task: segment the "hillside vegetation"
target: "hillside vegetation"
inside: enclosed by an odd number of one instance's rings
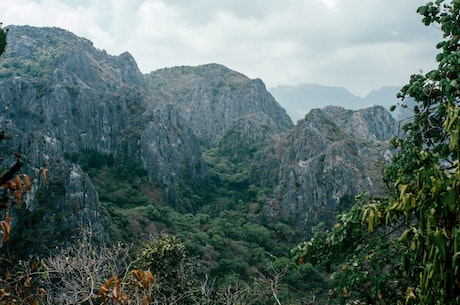
[[[460,1],[438,1],[418,8],[426,25],[439,24],[446,40],[438,44],[438,70],[414,76],[400,91],[401,107],[412,108],[413,116],[399,131],[396,122],[382,106],[353,110],[332,106],[310,111],[294,126],[286,112],[267,91],[261,80],[254,80],[218,64],[162,69],[143,76],[129,53],[113,56],[94,48],[91,42],[60,29],[11,26],[9,32],[0,31],[0,82],[2,179],[1,226],[3,236],[0,260],[0,302],[4,304],[453,304],[460,302],[460,211],[458,187],[460,69],[458,64]]]

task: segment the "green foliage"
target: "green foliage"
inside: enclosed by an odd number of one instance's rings
[[[18,76],[31,79],[34,78],[39,78],[42,80],[50,80],[58,62],[62,61],[66,53],[65,48],[71,47],[71,44],[67,40],[62,40],[59,45],[54,41],[48,41],[45,43],[42,41],[29,40],[28,43],[33,44],[34,52],[25,54],[19,52],[15,52],[14,47],[8,55],[4,57],[0,66],[0,78],[8,78]],[[2,39],[0,36],[0,50],[2,43]],[[47,48],[50,44],[54,47],[51,49]],[[59,47],[63,45],[67,45],[63,48]],[[2,30],[5,35],[6,33]]]
[[[388,179],[393,182],[397,191],[390,201],[386,217],[388,222],[405,221],[407,226],[400,239],[405,263],[402,268],[408,274],[413,271],[419,280],[417,284],[407,293],[414,302],[422,304],[457,304],[460,300],[460,191],[459,187],[460,171],[458,164],[460,153],[460,44],[460,1],[436,1],[436,3],[428,3],[417,10],[423,17],[424,25],[439,24],[445,40],[436,45],[442,51],[437,56],[438,68],[423,75],[415,75],[411,77],[410,83],[401,89],[400,98],[412,97],[417,103],[414,109],[414,119],[404,127],[406,138],[394,140],[395,147],[401,148],[390,169]],[[412,262],[423,264],[415,270]]]
[[[314,263],[322,263],[334,270],[335,265],[339,266],[340,292],[344,298],[359,300],[369,303],[428,304],[458,304],[460,299],[460,170],[458,165],[460,152],[460,0],[448,1],[439,0],[434,3],[430,2],[418,9],[425,25],[438,24],[443,32],[445,40],[436,45],[442,52],[436,57],[438,68],[423,75],[413,75],[398,95],[403,100],[409,97],[416,101],[413,119],[403,126],[404,136],[391,141],[397,150],[383,178],[394,189],[384,200],[365,200],[339,217],[339,222],[332,231],[317,232],[312,240],[300,244],[293,251],[294,256],[299,262],[307,258]]]
[[[135,248],[147,249],[139,244],[146,240],[149,232],[155,235],[163,231],[178,237],[185,246],[189,257],[194,257],[201,266],[196,272],[201,278],[207,275],[217,279],[216,288],[224,287],[228,284],[226,279],[235,276],[244,281],[252,282],[270,261],[272,256],[287,256],[289,247],[277,243],[274,232],[260,225],[253,223],[254,214],[248,214],[244,204],[240,203],[240,209],[232,211],[216,212],[214,216],[203,213],[194,214],[183,214],[168,207],[160,206],[161,200],[158,195],[152,194],[151,186],[146,179],[135,175],[117,175],[117,168],[105,168],[98,171],[92,179],[98,191],[104,213],[112,224],[112,240],[132,241]],[[152,272],[162,268],[151,265]],[[287,231],[285,227],[281,226],[281,231]],[[158,264],[163,264],[162,260],[158,260]],[[164,240],[159,237],[158,241]]]
[[[359,300],[368,304],[374,303],[378,300],[390,303],[395,303],[397,295],[406,284],[395,280],[399,277],[399,249],[394,244],[390,233],[398,229],[389,227],[390,232],[378,226],[384,221],[382,208],[386,203],[377,199],[372,200],[365,196],[359,196],[356,203],[351,210],[338,215],[338,221],[332,229],[328,229],[321,225],[316,227],[310,240],[301,243],[291,251],[294,258],[299,265],[306,261],[310,262],[316,266],[322,266],[331,276],[334,286],[337,291],[334,297],[339,297],[344,301],[352,296],[355,301]]]
[[[213,203],[211,214],[230,209],[240,209],[244,208],[244,203],[251,206],[249,209],[255,212],[259,210],[258,206],[265,203],[267,198],[271,193],[275,183],[275,177],[261,172],[270,167],[263,163],[263,157],[269,153],[260,145],[256,145],[236,131],[230,131],[217,142],[215,147],[209,150],[204,153],[204,158],[208,166],[211,181],[210,186],[211,190],[214,195],[211,199]],[[263,179],[260,177],[268,177],[268,179]]]
[[[17,259],[24,259],[33,253],[35,255],[41,255],[49,251],[42,245],[46,244],[47,246],[59,244],[68,240],[71,230],[65,222],[63,213],[59,207],[66,192],[66,187],[64,182],[59,179],[55,178],[48,181],[47,185],[36,190],[35,197],[37,201],[37,207],[33,209],[26,208],[26,205],[21,205],[15,212],[15,231],[12,235],[11,243],[8,246],[9,253]],[[54,211],[54,213],[49,213],[49,211]]]
[[[46,50],[42,50],[39,54],[33,54],[32,58],[25,58],[21,61],[17,61],[13,58],[5,58],[2,65],[0,67],[0,78],[7,78],[15,76],[20,76],[26,78],[38,77],[42,79],[50,79],[52,76],[54,63],[57,62],[53,56],[52,52]]]
[[[6,45],[7,41],[7,33],[4,29],[0,28],[0,56],[2,55],[5,50]]]
[[[144,269],[149,269],[156,273],[164,273],[177,268],[184,260],[186,258],[187,252],[184,244],[175,236],[163,233],[158,236],[155,241],[144,245],[140,251],[138,263],[139,268]]]
[[[187,251],[184,243],[178,237],[168,234],[162,233],[152,242],[146,244],[140,249],[136,263],[139,268],[143,270],[149,270],[155,275],[157,286],[156,294],[163,295],[168,300],[172,300],[179,295],[181,299],[181,304],[185,304],[192,303],[197,285],[196,279],[194,272],[193,267],[188,260]]]
[[[237,279],[242,290],[244,286],[245,292],[264,295],[253,298],[262,298],[272,295],[260,287],[252,287],[272,262],[274,257],[288,257],[290,246],[277,242],[277,238],[284,238],[290,235],[290,228],[280,223],[272,230],[254,222],[256,214],[265,200],[271,192],[271,188],[264,185],[255,173],[256,160],[260,152],[258,148],[248,147],[244,154],[232,154],[221,147],[206,153],[206,159],[211,169],[214,183],[210,186],[213,195],[205,206],[195,214],[184,214],[161,205],[163,198],[160,190],[156,190],[142,169],[135,162],[119,162],[109,163],[110,157],[88,149],[68,158],[84,164],[87,171],[91,173],[92,180],[98,192],[103,211],[110,223],[112,239],[132,242],[137,252],[145,254],[137,266],[141,269],[150,268],[157,278],[161,293],[165,295],[172,292],[166,288],[174,286],[168,279],[175,279],[188,283],[185,287],[196,289],[196,282],[209,278],[213,281],[214,300],[219,297],[217,291],[223,291]],[[160,254],[157,242],[169,244],[164,237],[177,238],[186,249],[187,256],[182,262],[179,269],[189,271],[188,275],[180,274],[165,265],[170,264],[165,259],[146,259]],[[293,293],[285,293],[284,297],[294,300],[303,282],[296,282],[293,275],[290,283]],[[149,237],[148,233],[158,237],[155,242],[143,244]],[[145,261],[156,262],[151,266]],[[311,299],[310,289],[306,294]],[[192,268],[198,264],[200,268]],[[163,272],[173,272],[168,275]],[[286,285],[283,281],[279,285]]]
[[[250,167],[248,159],[242,160],[234,156],[236,155],[230,156],[221,153],[223,149],[214,149],[207,152],[204,156],[208,164],[209,171],[216,194],[215,198],[227,198],[232,201],[228,203],[222,202],[221,206],[219,206],[219,210],[230,208],[235,208],[235,204],[240,200],[249,200],[249,195],[247,191],[250,181]]]
[[[145,206],[152,202],[157,196],[147,189],[153,188],[151,184],[148,180],[147,174],[137,163],[126,161],[121,166],[113,167],[108,167],[97,170],[93,167],[88,170],[95,173],[92,179],[99,194],[99,198],[102,204],[111,209],[115,207],[122,208],[133,208],[141,206]],[[104,161],[99,164],[106,164]]]
[[[113,167],[114,163],[113,155],[109,154],[105,154],[93,149],[84,148],[79,153],[65,154],[65,157],[74,163],[78,163],[82,168],[85,171],[92,177],[96,175],[97,171],[109,167]],[[134,169],[139,167],[134,164]],[[128,165],[133,165],[132,163]]]
[[[8,251],[17,259],[24,259],[30,253],[30,249],[38,249],[42,247],[42,243],[38,244],[38,241],[49,240],[50,235],[43,226],[39,226],[45,214],[46,210],[42,208],[32,211],[31,211],[23,207],[17,210],[17,222],[15,227],[17,228],[12,236],[8,246]]]

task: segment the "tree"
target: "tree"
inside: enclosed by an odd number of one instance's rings
[[[307,261],[315,266],[322,266],[326,272],[331,274],[334,283],[328,297],[332,299],[339,299],[340,302],[353,301],[357,304],[372,304],[382,302],[389,304],[395,304],[399,296],[408,284],[404,281],[400,281],[401,275],[398,266],[400,266],[400,248],[393,243],[393,233],[399,231],[397,225],[387,229],[376,225],[382,221],[383,210],[386,205],[387,198],[369,198],[367,193],[357,197],[357,202],[350,210],[338,215],[337,222],[333,228],[326,228],[323,223],[313,229],[313,237],[308,241],[301,243],[291,251],[298,266]]]
[[[157,304],[190,304],[198,292],[196,279],[193,266],[187,258],[187,249],[181,240],[175,236],[164,233],[162,233],[151,242],[146,244],[140,249],[136,265],[140,270],[150,270],[155,276],[156,280],[156,287],[153,298]]]
[[[340,243],[323,241],[316,239],[301,244],[293,251],[297,259],[313,258],[324,251],[329,254],[338,245],[346,256],[341,262],[345,264],[351,257],[356,257],[355,265],[364,264],[369,257],[368,253],[376,253],[382,255],[389,250],[401,256],[401,261],[390,261],[379,271],[391,274],[391,281],[404,288],[395,298],[400,303],[413,304],[458,304],[460,300],[460,170],[458,165],[460,153],[460,0],[447,1],[439,0],[419,7],[417,12],[422,15],[423,24],[439,26],[445,39],[435,46],[441,51],[436,57],[438,68],[425,74],[412,75],[408,84],[403,87],[398,95],[402,100],[401,107],[408,107],[404,101],[409,98],[415,101],[412,120],[403,126],[404,136],[393,139],[392,143],[397,150],[384,176],[384,180],[393,188],[385,199],[372,202],[368,201],[359,208],[345,214],[362,220],[353,225],[359,230],[363,225],[367,225],[368,231],[350,240],[358,243],[355,248],[351,246],[348,237]],[[328,239],[344,235],[340,233],[343,223],[339,223],[335,228],[321,237]],[[349,283],[351,278],[364,276],[368,270],[359,269],[349,273],[346,277]],[[351,290],[356,289],[357,285],[343,288],[343,294],[348,296]],[[377,294],[372,301],[378,304],[383,296]],[[358,259],[365,246],[365,259]],[[368,242],[376,238],[378,243],[372,245]],[[376,283],[371,280],[370,284],[375,288]]]
[[[460,1],[438,1],[419,7],[418,13],[422,15],[425,25],[438,24],[442,30],[444,39],[436,47],[442,51],[437,55],[438,68],[423,75],[413,75],[407,85],[402,88],[399,96],[403,99],[409,97],[417,102],[413,109],[414,119],[404,126],[406,136],[393,142],[399,150],[386,178],[393,182],[399,193],[391,199],[386,215],[389,222],[395,222],[404,219],[407,227],[400,237],[401,243],[406,246],[403,259],[407,262],[403,265],[406,272],[416,262],[422,263],[416,273],[420,279],[411,296],[417,303],[426,304],[458,304],[460,296],[460,169],[458,165],[460,154],[460,21]]]
[[[0,24],[0,56],[2,55],[5,50],[6,45],[7,41],[6,38],[7,30],[5,30],[2,28],[1,27],[1,22]]]

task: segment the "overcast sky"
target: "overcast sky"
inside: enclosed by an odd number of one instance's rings
[[[409,76],[422,70],[426,72],[435,67],[436,43],[441,40],[440,31],[433,27],[425,27],[416,11],[417,7],[428,2],[417,0],[0,0],[0,17],[5,25],[57,26],[71,31],[92,41],[96,47],[114,55],[127,51],[134,56],[141,71],[145,73],[161,68],[184,65],[198,65],[210,63],[222,64],[251,78],[261,78],[268,87],[313,83],[345,87],[355,94],[362,95],[386,85],[402,85],[408,82]]]

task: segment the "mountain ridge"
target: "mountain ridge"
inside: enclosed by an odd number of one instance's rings
[[[268,89],[275,98],[286,110],[293,121],[295,122],[304,117],[311,109],[318,108],[323,108],[330,105],[335,106],[340,106],[349,109],[356,110],[369,107],[376,105],[384,106],[388,111],[391,105],[397,105],[398,99],[395,97],[401,88],[397,86],[384,86],[378,89],[371,91],[364,97],[356,96],[345,88],[336,86],[330,86],[313,83],[305,83],[297,85],[282,85],[274,87]]]
[[[41,165],[47,163],[51,184],[45,187],[38,180],[34,182],[34,190],[27,199],[31,210],[43,208],[39,203],[48,195],[50,208],[40,212],[45,214],[37,223],[51,237],[63,231],[79,236],[78,226],[92,227],[100,233],[99,239],[104,240],[110,230],[105,224],[115,222],[111,210],[123,207],[123,201],[100,202],[94,186],[94,173],[119,169],[136,171],[138,175],[130,190],[117,190],[117,195],[132,194],[145,190],[145,204],[170,207],[181,213],[198,213],[206,204],[208,210],[249,205],[258,213],[253,221],[272,223],[284,222],[293,229],[301,231],[323,221],[331,223],[335,215],[324,213],[324,205],[344,202],[349,205],[359,190],[378,192],[375,182],[370,183],[374,169],[369,165],[386,151],[385,143],[393,132],[394,119],[381,107],[371,107],[361,111],[332,108],[310,111],[295,127],[285,110],[267,90],[262,80],[252,79],[218,64],[164,68],[144,75],[140,72],[133,57],[126,52],[116,57],[94,48],[92,43],[67,31],[54,28],[14,27],[9,31],[7,51],[1,56],[0,77],[0,122],[7,132],[15,134],[11,145],[19,147],[28,160],[26,170],[37,174]],[[85,172],[82,160],[90,157],[94,168]],[[74,201],[70,207],[65,204],[70,198]],[[148,198],[154,198],[156,202],[148,202]],[[339,212],[336,205],[331,211]],[[143,181],[140,187],[136,181]]]

